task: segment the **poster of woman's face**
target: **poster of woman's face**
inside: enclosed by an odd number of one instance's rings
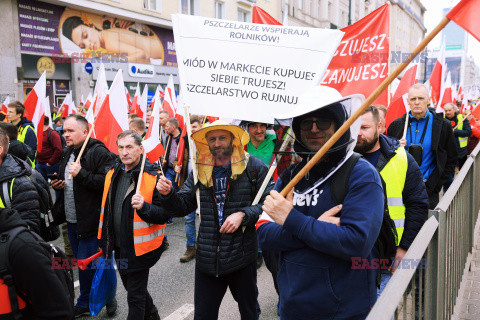
[[[165,52],[162,43],[157,35],[148,26],[127,20],[83,12],[67,8],[60,17],[58,29],[61,49],[64,54],[80,53],[87,57],[93,57],[110,56],[119,58],[124,62],[153,64],[158,65],[163,65],[165,61]]]

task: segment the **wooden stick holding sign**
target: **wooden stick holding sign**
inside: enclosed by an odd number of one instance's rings
[[[427,45],[450,21],[446,16],[441,21],[429,35],[421,41],[421,42],[412,52],[380,85],[365,101],[359,109],[349,118],[346,121],[322,147],[288,184],[284,188],[281,192],[282,196],[286,197],[286,196],[294,187],[313,167],[325,154],[341,137],[364,112],[384,90],[388,88],[388,86],[409,64]]]
[[[141,183],[144,170],[144,168],[147,156],[146,158],[146,154],[145,151],[144,149],[142,160],[140,171],[139,175],[138,180],[136,191],[136,194],[140,194]]]
[[[192,166],[192,170],[195,186],[198,182],[198,179],[196,163],[196,155],[194,151],[195,150],[194,145],[194,143],[191,137],[192,133],[192,129],[189,110],[189,106],[185,105],[184,106],[184,110],[186,126],[188,139],[189,151],[189,155]],[[200,213],[200,197],[199,190],[197,187],[196,194],[197,206],[199,214],[200,219],[201,218]],[[206,115],[205,118],[206,120]]]
[[[409,123],[409,118],[408,111],[405,115],[405,122],[404,129],[402,137],[402,139],[406,139],[407,132]]]
[[[76,164],[80,163],[80,160],[91,136],[93,132],[95,123],[93,123],[84,142],[77,158],[75,162]],[[68,180],[71,180],[73,176],[71,173],[68,177]]]

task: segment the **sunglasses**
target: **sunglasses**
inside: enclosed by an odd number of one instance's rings
[[[330,128],[333,122],[333,120],[325,119],[316,119],[318,120],[304,119],[300,124],[300,129],[304,131],[309,131],[313,128],[313,124],[314,122],[318,130],[326,130]]]

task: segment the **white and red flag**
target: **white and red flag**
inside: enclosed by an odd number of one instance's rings
[[[10,98],[8,95],[5,100],[3,102],[1,106],[0,114],[1,113],[3,113],[5,116],[5,121],[8,121],[7,116],[7,111],[8,111],[7,109],[8,105],[11,101],[10,102]]]
[[[91,93],[88,94],[90,95],[88,95],[86,100],[84,104],[84,108],[87,110],[89,110],[92,105],[93,101],[93,98]]]
[[[419,65],[415,64],[406,71],[403,76],[399,83],[394,95],[393,96],[392,101],[387,110],[385,124],[387,128],[391,122],[398,118],[402,117],[405,113],[409,111],[409,107],[407,101],[409,88],[416,83],[417,77],[417,71]]]
[[[103,103],[103,101],[108,92],[108,85],[106,79],[105,68],[102,62],[100,65],[98,74],[97,79],[94,90],[93,107],[94,116],[96,117],[99,111],[99,110]]]
[[[437,59],[429,79],[429,82],[431,86],[431,93],[432,101],[435,106],[439,103],[442,89],[443,81],[446,69],[445,64],[445,41],[443,41],[440,51],[439,56]]]
[[[158,161],[161,156],[165,153],[165,151],[161,143],[159,132],[160,128],[159,120],[160,106],[160,100],[159,95],[157,90],[157,93],[154,97],[154,104],[150,120],[150,124],[142,144],[145,150],[146,155],[151,163]]]
[[[131,114],[135,114],[137,109],[139,106],[141,98],[140,93],[140,86],[138,82],[137,85],[134,97],[133,97],[131,106],[130,107],[130,112]]]
[[[72,98],[72,92],[70,91],[65,97],[59,110],[59,114],[60,113],[62,118],[65,117],[66,117],[71,114],[76,114],[76,110],[75,105]]]
[[[177,104],[177,100],[175,92],[174,84],[172,75],[170,75],[165,92],[162,108],[163,110],[168,112],[169,116],[169,118],[173,118],[175,116],[177,108],[176,106]]]
[[[44,72],[37,82],[32,90],[28,95],[24,102],[25,110],[24,116],[29,120],[33,122],[35,128],[37,133],[37,152],[41,151],[42,147],[44,113],[45,113],[44,105],[44,101],[46,96],[46,72]]]
[[[141,96],[140,97],[139,102],[137,99],[136,109],[135,107],[135,112],[139,118],[144,119],[142,120],[146,121],[147,105],[148,101],[148,87],[149,86],[145,85]]]
[[[110,151],[118,154],[118,148],[116,144],[116,139],[118,135],[125,130],[128,130],[128,105],[124,90],[124,83],[122,74],[122,70],[119,70],[116,75],[100,109],[95,119],[95,129],[96,138],[104,143]]]
[[[453,103],[452,88],[451,74],[452,73],[448,72],[446,80],[442,87],[442,93],[440,97],[440,102],[437,106],[436,111],[437,113],[442,112],[443,114],[444,110],[444,105],[448,103]]]

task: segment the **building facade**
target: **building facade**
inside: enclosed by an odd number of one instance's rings
[[[177,86],[179,82],[171,15],[178,13],[241,21],[251,21],[251,13],[253,5],[257,4],[272,14],[278,20],[281,16],[280,2],[267,0],[86,0],[0,0],[0,9],[2,13],[0,40],[4,44],[0,49],[2,59],[4,76],[0,78],[0,103],[7,97],[23,101],[43,71],[47,70],[47,95],[51,98],[50,105],[59,105],[69,90],[73,92],[74,101],[78,103],[82,96],[86,98],[93,88],[98,75],[98,70],[101,63],[105,66],[107,81],[110,84],[118,70],[122,69],[126,86],[132,97],[139,83],[141,92],[146,85],[152,95],[158,85],[165,86],[171,74]]]

